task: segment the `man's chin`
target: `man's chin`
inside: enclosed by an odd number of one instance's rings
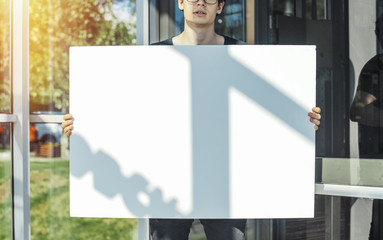
[[[197,18],[192,19],[194,20],[189,21],[190,24],[199,27],[197,26],[205,27],[209,25],[213,25],[215,23],[208,20],[209,19]]]

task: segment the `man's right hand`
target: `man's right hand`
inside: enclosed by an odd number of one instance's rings
[[[68,137],[71,136],[72,132],[74,128],[73,125],[73,121],[74,119],[72,115],[71,114],[68,114],[64,115],[62,124],[61,125],[62,129],[63,127],[64,132]]]

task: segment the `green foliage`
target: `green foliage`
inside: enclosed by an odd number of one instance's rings
[[[10,0],[0,0],[0,112],[9,112],[10,108],[10,75],[10,17],[9,13],[10,5]]]
[[[0,240],[11,240],[11,217],[12,213],[11,198],[11,160],[5,162],[3,158],[0,162]]]
[[[48,162],[31,162],[31,230],[32,240],[69,240],[83,240],[88,239],[97,240],[114,239],[112,240],[125,239],[133,239],[137,226],[137,221],[134,219],[107,219],[75,218],[69,217],[69,161],[62,160]]]
[[[69,46],[108,45],[128,45],[135,44],[135,24],[119,22],[117,17],[112,10],[113,4],[123,5],[128,8],[131,14],[135,15],[135,0],[30,0],[29,10],[30,14],[30,89],[31,111],[41,110],[68,112],[69,80]],[[10,0],[0,0],[0,112],[8,112],[10,108],[11,85],[10,78]]]
[[[69,214],[69,161],[65,160],[56,160],[49,162],[31,162],[30,184],[31,192],[31,239],[34,240],[73,240],[85,240],[89,239],[96,240],[104,240],[108,239],[119,240],[125,240],[134,239],[137,227],[137,221],[134,219],[111,219],[71,218]],[[11,161],[0,161],[0,240],[11,240]]]
[[[134,14],[135,1],[91,0],[30,0],[30,89],[31,111],[38,110],[60,111],[64,112],[68,112],[69,80],[69,46],[76,46],[101,45],[130,45],[135,43],[135,24],[129,23],[119,22],[116,15],[112,11],[113,4],[125,4],[130,9],[130,13]],[[41,108],[48,105],[47,109]]]

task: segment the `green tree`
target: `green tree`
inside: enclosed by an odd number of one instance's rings
[[[117,17],[112,10],[114,4],[124,4],[128,7],[131,14],[135,14],[135,1],[91,0],[30,0],[30,90],[31,110],[32,112],[40,110],[68,112],[69,80],[69,46],[76,46],[101,45],[130,45],[135,44],[135,24],[119,22]]]
[[[9,112],[10,108],[10,75],[10,0],[0,0],[0,112]]]

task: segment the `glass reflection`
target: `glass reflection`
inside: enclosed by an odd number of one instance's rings
[[[0,113],[9,113],[10,111],[11,98],[10,69],[10,9],[10,0],[0,0]]]
[[[315,198],[314,218],[308,219],[247,219],[246,238],[248,240],[279,239],[295,240],[297,239],[320,240],[327,239],[328,234],[327,232],[333,224],[330,217],[325,217],[333,214],[331,206],[332,202],[330,197],[316,195]],[[342,237],[334,239],[348,240],[350,238]],[[344,213],[340,218],[345,218]],[[280,200],[283,201],[283,196]],[[342,231],[345,229],[342,226]]]
[[[273,9],[273,13],[277,15],[292,16],[296,17],[298,15],[297,11],[300,11],[299,15],[303,13],[303,17],[307,19],[318,20],[326,19],[326,8],[325,10],[326,4],[326,0],[311,0],[301,1],[298,6],[297,1],[291,0],[270,0],[270,4]],[[302,7],[304,9],[298,9]]]
[[[358,84],[355,96],[351,107],[350,114],[351,120],[358,123],[359,129],[359,153],[360,157],[366,158],[383,159],[383,102],[382,100],[383,94],[382,88],[383,82],[383,75],[379,74],[383,71],[383,53],[378,50],[382,49],[383,35],[383,11],[376,21],[375,30],[378,45],[377,54],[367,61],[360,72]]]
[[[295,13],[294,6],[294,1],[292,0],[270,0],[270,3],[273,9],[273,13],[277,15],[294,16],[294,11]]]
[[[353,239],[368,240],[382,239],[381,231],[383,229],[377,225],[373,225],[374,211],[377,213],[382,211],[382,207],[375,206],[375,200],[362,198],[336,197],[332,197],[328,196],[328,207],[333,208],[327,210],[328,217],[331,217],[336,220],[333,224],[329,226],[337,239]],[[382,219],[375,219],[378,220]]]
[[[216,31],[221,34],[229,36],[240,40],[245,41],[245,25],[244,21],[245,7],[245,1],[241,0],[226,0],[224,9],[223,13],[217,16],[216,21]]]
[[[339,238],[335,239],[348,240],[349,218],[348,218],[350,203],[349,199],[344,199],[336,198],[335,200],[327,196],[316,195],[315,198],[314,218],[310,219],[247,219],[246,232],[246,240],[281,239],[294,240],[298,239],[317,240],[321,240],[326,239],[326,231],[332,227],[339,232]],[[201,240],[206,239],[203,227],[199,220],[194,220],[188,239],[195,240]],[[325,216],[331,216],[336,215],[337,213],[340,221],[339,223],[335,224],[331,221],[331,218]]]
[[[12,206],[11,189],[11,185],[12,167],[10,143],[10,131],[11,123],[0,123],[0,240],[11,240],[12,238],[11,234],[12,220]]]
[[[30,108],[31,113],[40,114],[54,114],[67,113],[69,104],[68,100],[69,82],[69,46],[108,45],[131,45],[136,43],[135,16],[135,0],[103,0],[99,1],[89,0],[82,1],[72,0],[59,0],[55,1],[47,0],[29,0],[30,18]]]
[[[43,158],[57,158],[61,157],[61,126],[58,124],[31,124],[30,129],[30,145],[31,157],[36,158],[38,157]]]
[[[60,124],[31,124],[30,129],[30,147],[31,151],[30,156],[30,162],[31,222],[31,239],[35,240],[48,239],[57,239],[61,240],[74,239],[135,239],[136,235],[137,223],[135,219],[101,219],[79,218],[70,218],[69,212],[69,138],[62,134]]]
[[[263,239],[303,239],[316,240],[329,239],[350,240],[350,199],[337,197],[316,195],[315,197],[314,218],[308,219],[283,219],[261,220],[256,220],[258,232],[256,230],[254,240]],[[354,238],[358,240],[363,238]]]
[[[358,150],[353,152],[354,157],[360,157],[360,173],[360,179],[356,179],[358,183],[376,186],[383,186],[382,172],[383,147],[383,75],[379,74],[383,71],[383,1],[377,1],[359,7],[361,12],[368,13],[366,19],[374,19],[374,22],[357,23],[357,17],[350,16],[350,22],[356,23],[351,29],[359,34],[364,34],[360,38],[374,44],[361,45],[357,38],[351,38],[350,45],[353,45],[350,51],[364,54],[367,53],[371,54],[369,59],[359,59],[360,66],[354,66],[356,69],[360,67],[360,72],[356,72],[355,77],[357,80],[356,92],[350,110],[350,119],[357,128],[358,144],[354,147]],[[372,213],[370,217],[365,219],[362,223],[372,223],[365,228],[370,239],[381,239],[383,236],[381,229],[383,229],[383,200],[375,200],[369,206],[367,213]],[[362,161],[368,161],[370,164],[366,166],[362,166]],[[375,12],[367,10],[376,8]],[[357,223],[358,219],[352,219]]]
[[[322,183],[331,184],[347,185],[362,186],[383,187],[383,179],[381,178],[381,174],[383,171],[383,163],[382,159],[364,158],[322,158]]]

